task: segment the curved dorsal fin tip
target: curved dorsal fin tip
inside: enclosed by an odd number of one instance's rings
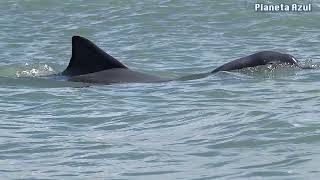
[[[91,41],[84,37],[77,35],[73,36],[72,37],[72,43],[75,43],[80,40],[84,40],[90,42],[91,42]]]

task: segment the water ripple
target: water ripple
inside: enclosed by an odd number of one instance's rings
[[[0,130],[0,179],[194,179],[315,179],[319,174],[319,124],[316,117],[319,112],[319,101],[318,28],[317,18],[319,14],[316,10],[311,13],[255,13],[253,7],[254,1],[179,1],[167,0],[139,1],[95,0],[88,2],[83,0],[67,1],[10,0],[0,2],[0,22],[2,33],[0,37]],[[103,49],[132,68],[160,75],[184,78],[169,83],[149,84],[117,84],[104,86],[43,79],[34,77],[60,72],[66,67],[71,55],[71,39],[72,35],[81,35],[93,40]],[[206,73],[226,62],[262,50],[273,50],[291,54],[301,61],[302,66],[315,69],[302,69],[290,67],[261,67],[232,72],[222,72],[208,77]]]

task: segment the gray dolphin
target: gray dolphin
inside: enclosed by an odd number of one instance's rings
[[[298,66],[298,61],[292,55],[271,51],[263,51],[241,58],[237,59],[233,61],[227,63],[213,70],[211,73],[215,73],[221,71],[227,71],[257,66],[271,64],[285,64],[294,65]]]
[[[79,36],[73,36],[72,39],[72,56],[68,66],[60,75],[69,77],[68,80],[73,81],[89,83],[109,84],[114,83],[125,83],[134,82],[138,83],[157,82],[162,82],[174,80],[173,78],[169,78],[152,75],[145,73],[134,71],[130,69],[114,58],[105,52],[93,43],[87,39]]]
[[[58,75],[66,76],[68,80],[73,81],[89,83],[109,84],[114,83],[126,83],[133,82],[137,83],[158,82],[163,82],[175,80],[174,78],[161,77],[131,70],[116,59],[105,52],[86,38],[78,36],[72,36],[72,56],[68,67]],[[298,61],[291,55],[270,51],[262,51],[227,63],[215,69],[209,74],[216,73],[220,71],[228,71],[250,67],[269,64],[283,64],[298,65]]]

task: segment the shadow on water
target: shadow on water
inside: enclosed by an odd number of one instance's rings
[[[30,64],[32,65],[27,64],[23,65],[17,64],[12,65],[8,65],[0,66],[0,86],[22,86],[42,88],[49,88],[72,87],[86,87],[89,85],[84,83],[78,82],[73,82],[67,81],[67,79],[60,76],[56,78],[52,75],[57,73],[52,67],[46,64]]]
[[[229,72],[221,71],[213,74],[209,72],[207,73],[203,73],[188,75],[182,77],[177,79],[179,81],[183,81],[194,80],[198,79],[205,78],[212,75],[216,75],[222,78],[226,75],[237,76],[237,77],[242,76],[253,78],[262,78],[273,79],[285,77],[294,76],[298,74],[296,73],[302,70],[315,69],[320,69],[320,64],[314,63],[310,60],[305,60],[307,61],[302,61],[299,63],[299,67],[293,65],[283,64],[272,64],[254,67],[251,67],[237,70],[227,71]]]
[[[0,86],[25,86],[29,87],[46,88],[51,88],[70,87],[80,88],[83,87],[87,87],[90,85],[83,83],[77,82],[63,81],[50,79],[37,77],[4,77],[0,76]]]
[[[69,81],[66,77],[60,76],[54,76],[60,71],[56,71],[50,65],[44,64],[33,64],[17,65],[8,65],[0,66],[0,86],[25,86],[45,88],[73,87],[79,88],[80,87],[87,87],[93,84],[77,82],[73,82]],[[184,81],[195,80],[205,78],[212,75],[216,75],[222,78],[224,75],[239,76],[239,75],[248,77],[253,78],[262,78],[273,79],[297,75],[297,72],[307,69],[320,69],[320,63],[313,63],[312,60],[306,60],[300,62],[298,67],[290,65],[274,65],[276,64],[262,66],[245,68],[246,69],[235,70],[228,72],[219,72],[213,74],[209,72],[205,73],[193,74],[184,76],[176,79],[176,81]]]
[[[298,75],[299,72],[303,71],[320,69],[320,64],[312,62],[312,60],[307,60],[303,61],[300,61],[298,65],[298,66],[286,64],[270,64],[261,66],[245,68],[243,69],[231,71],[231,74],[235,75],[235,73],[239,74],[239,73],[248,77],[254,78],[271,79],[276,79],[281,78],[290,77]]]

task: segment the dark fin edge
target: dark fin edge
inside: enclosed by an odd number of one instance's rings
[[[116,59],[105,52],[92,42],[89,40],[83,37],[79,36],[73,36],[72,39],[72,56],[71,58],[68,67],[60,74],[67,76],[72,76],[81,75],[85,74],[92,73],[109,69],[118,68],[128,68]]]

